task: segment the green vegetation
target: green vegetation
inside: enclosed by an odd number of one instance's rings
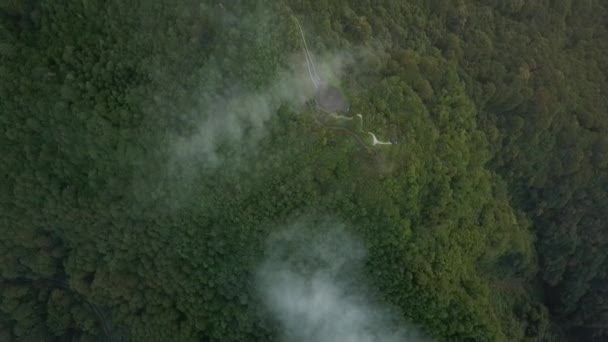
[[[268,314],[251,284],[269,235],[300,215],[329,216],[343,223],[368,249],[365,272],[379,299],[396,307],[404,318],[438,340],[513,341],[608,340],[608,258],[608,18],[608,7],[603,0],[545,0],[277,1],[189,1],[11,0],[0,3],[0,260],[0,341],[97,341],[107,339],[130,341],[274,341],[281,336],[275,321]],[[303,58],[294,15],[299,17],[315,56],[349,56],[337,81],[352,103],[350,114],[364,113],[366,127],[384,137],[396,137],[400,144],[367,149],[346,133],[314,122],[314,108],[293,100],[299,93],[279,81]]]

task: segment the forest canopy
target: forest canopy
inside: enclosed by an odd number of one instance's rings
[[[472,0],[192,1],[8,0],[0,4],[0,341],[329,341],[349,333],[383,340],[566,341],[606,341],[608,336],[608,3],[600,0]],[[299,279],[322,285],[336,303],[360,315],[354,320],[374,327],[353,331],[348,319],[313,305],[307,322],[315,333],[298,334],[280,302],[267,303],[286,271],[290,286],[306,291]],[[348,111],[332,115],[317,108],[302,36],[320,74],[348,104]],[[321,317],[332,329],[320,331],[315,317]],[[269,265],[279,265],[280,273],[267,272]],[[372,319],[370,311],[392,319]]]

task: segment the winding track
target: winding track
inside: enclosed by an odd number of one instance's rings
[[[301,36],[302,47],[306,58],[307,68],[311,82],[316,90],[319,91],[319,85],[322,81],[318,74],[310,53],[308,49],[303,30],[296,16],[294,14],[293,18],[297,25]],[[371,149],[369,145],[354,131],[346,127],[330,125],[326,124],[315,115],[313,117],[316,123],[325,128],[344,131],[348,133],[367,149]],[[374,133],[367,131],[366,133],[372,136],[372,146],[379,145],[393,145],[393,142],[387,142],[378,140]],[[329,114],[336,119],[351,120],[354,118],[337,114],[334,112]],[[356,114],[360,119],[360,129],[363,133],[363,118],[361,114]],[[317,107],[323,110],[319,105],[317,100]]]
[[[47,279],[32,280],[32,279],[19,278],[12,280],[6,280],[5,283],[22,284],[29,284],[33,286],[41,286],[51,288],[60,288],[73,294],[89,308],[97,318],[99,324],[104,336],[105,342],[112,342],[116,341],[109,327],[106,322],[106,318],[100,309],[94,304],[85,299],[83,295],[74,291],[64,279],[51,278]]]
[[[354,131],[346,127],[334,125],[330,125],[322,121],[319,117],[318,112],[312,115],[314,122],[323,128],[328,129],[336,130],[337,131],[341,131],[351,136],[366,150],[371,152],[375,154],[377,153],[376,149],[372,148],[369,144],[365,142],[361,136]]]

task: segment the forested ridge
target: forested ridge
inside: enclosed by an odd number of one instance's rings
[[[295,220],[312,233],[326,230],[328,220],[341,222],[367,249],[362,277],[374,290],[368,296],[395,309],[399,320],[437,341],[606,341],[608,336],[608,6],[603,0],[476,0],[188,1],[8,0],[0,5],[0,341],[278,341],[285,335],[255,287],[257,268],[268,257],[267,240]],[[369,137],[358,134],[358,120],[317,122],[323,115],[311,104],[301,40],[294,18],[300,21],[319,67],[343,91],[351,106],[348,115],[363,114],[365,128],[397,145],[365,146]]]

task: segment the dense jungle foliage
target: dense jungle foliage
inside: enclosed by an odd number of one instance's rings
[[[250,284],[269,235],[297,217],[331,217],[343,223],[368,249],[364,272],[379,299],[397,308],[402,318],[436,340],[515,341],[607,341],[608,331],[608,3],[601,0],[344,0],[192,1],[8,0],[0,3],[0,341],[279,341],[279,328]],[[336,78],[351,104],[350,114],[364,113],[366,128],[397,141],[398,145],[366,147],[345,132],[316,124],[314,107],[297,102],[297,85],[279,81],[302,61],[302,47],[294,16],[302,23],[310,49],[320,64],[327,55],[349,60]]]

